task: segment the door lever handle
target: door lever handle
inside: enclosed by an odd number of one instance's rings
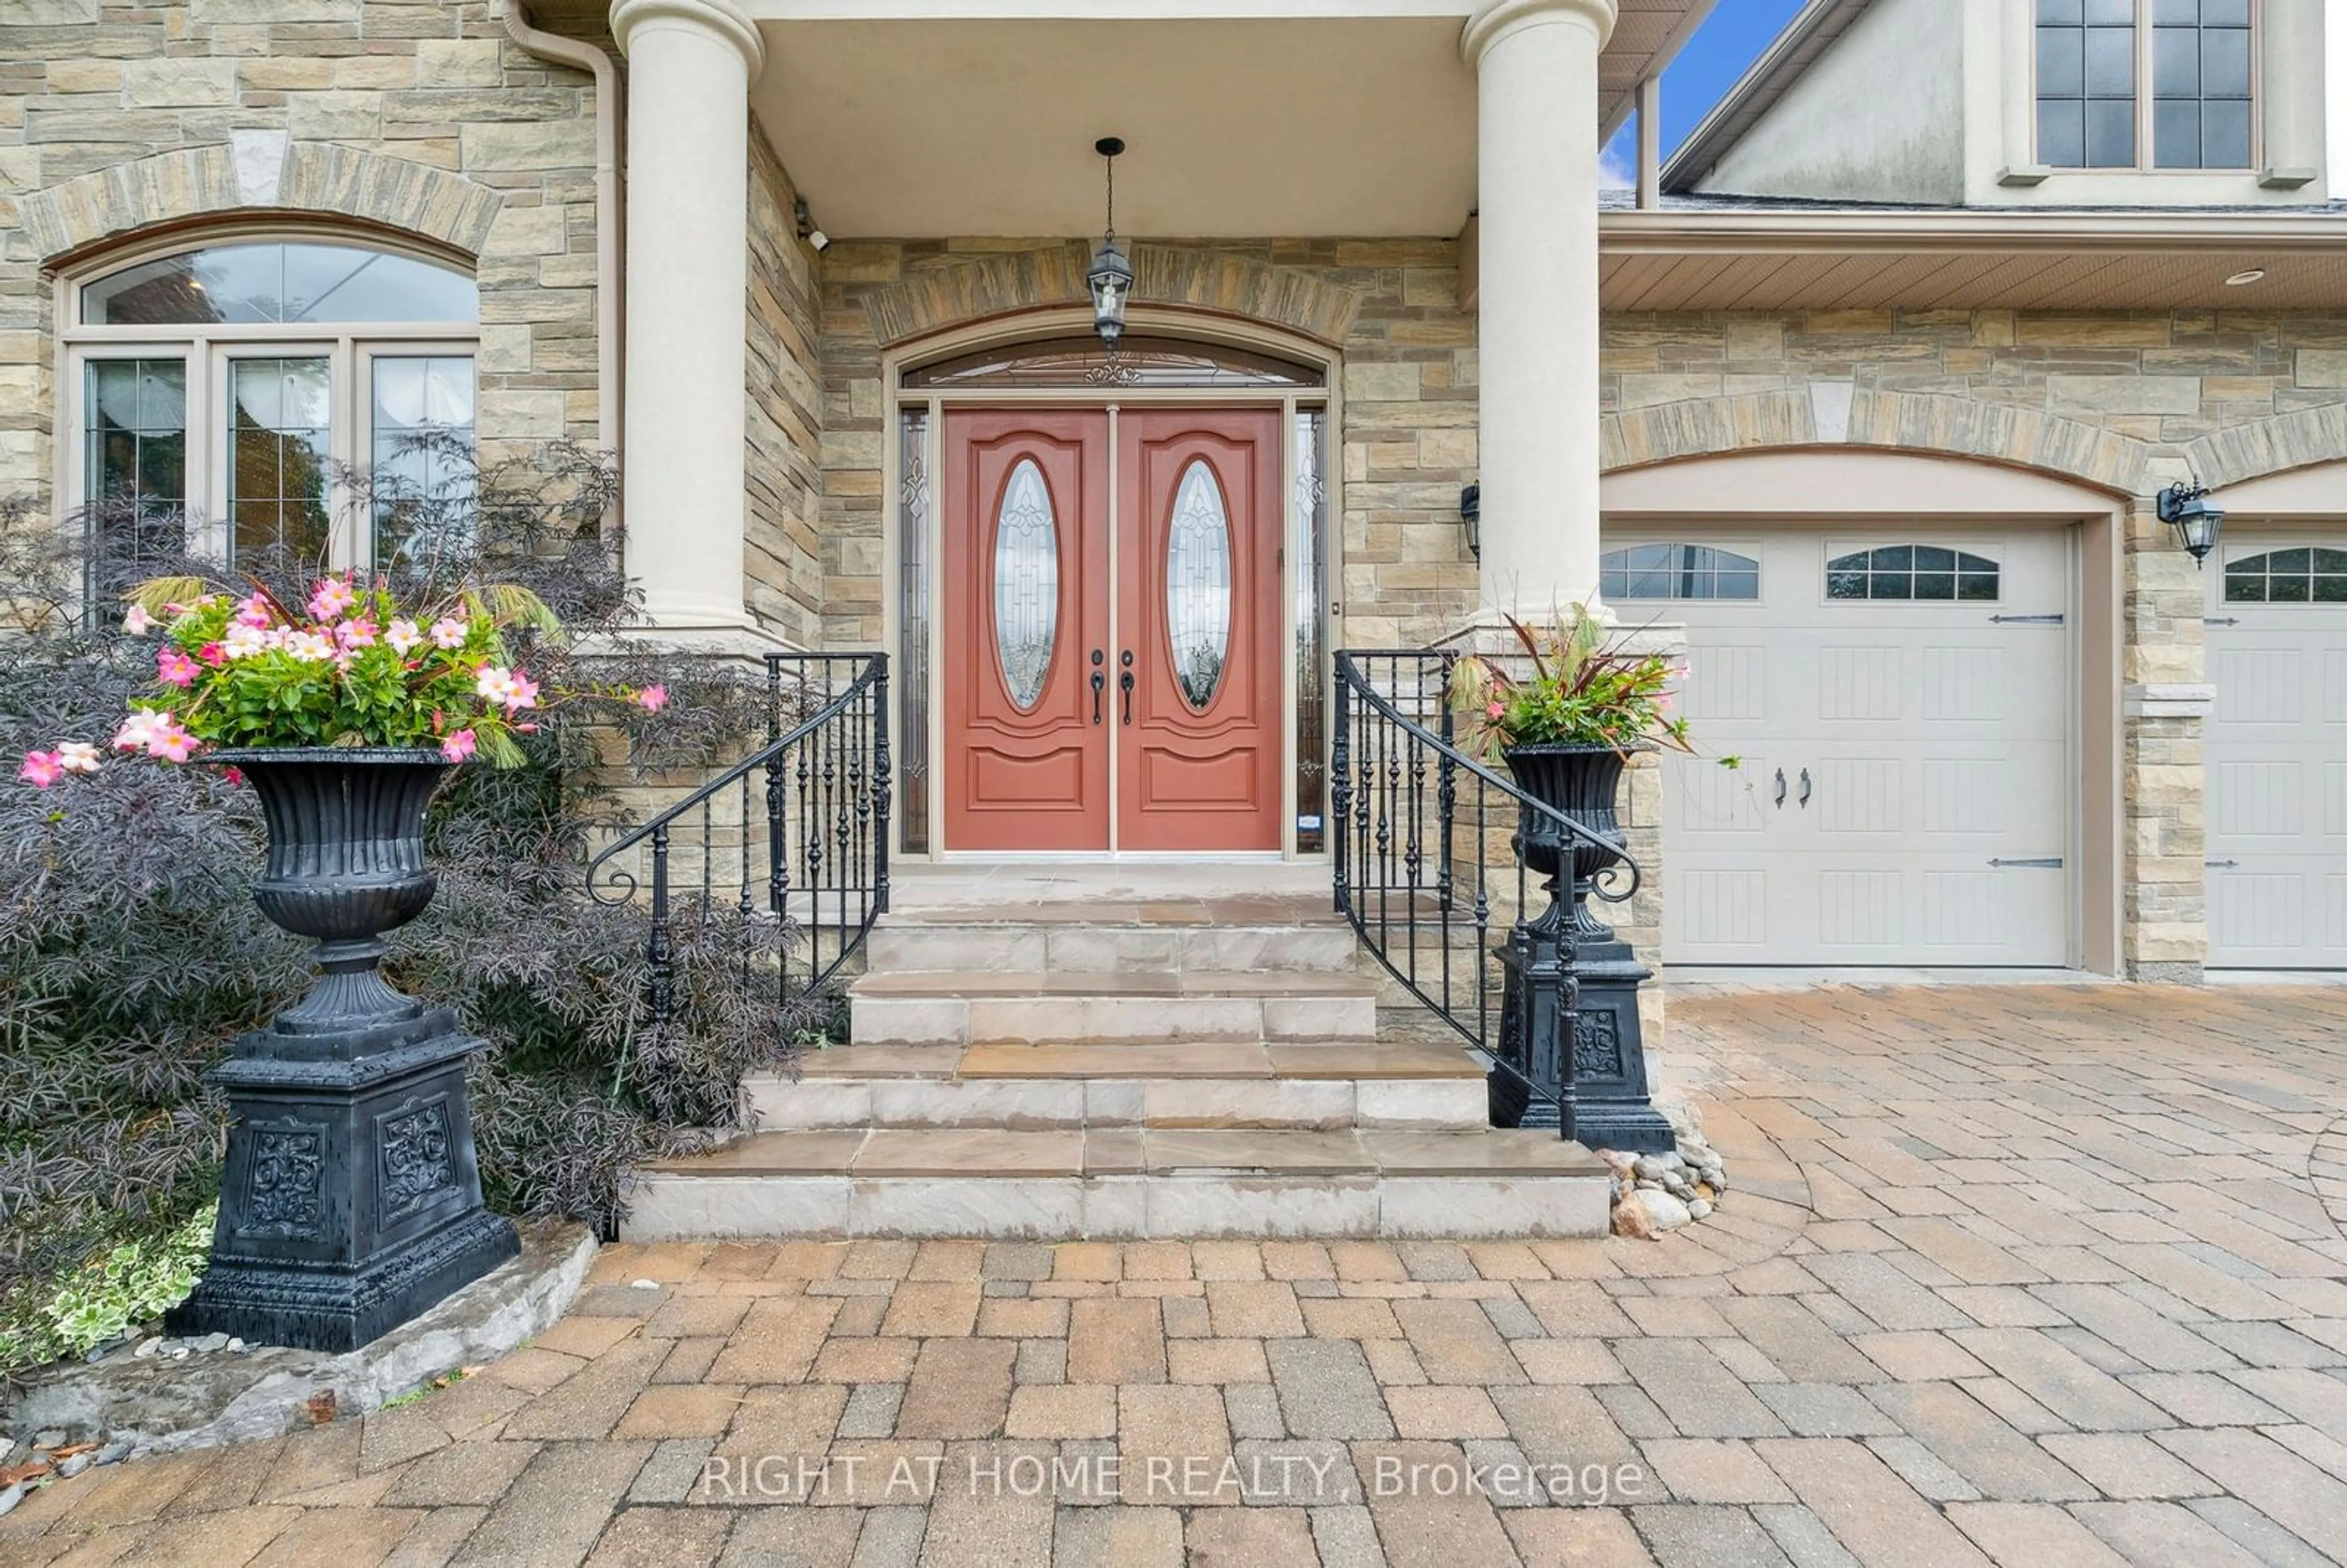
[[[1120,661],[1122,669],[1119,681],[1122,709],[1122,720],[1123,726],[1130,727],[1133,722],[1132,702],[1136,679],[1133,670],[1133,656],[1130,650],[1122,651]]]
[[[1783,769],[1779,768],[1775,771],[1775,804],[1780,809],[1787,798],[1788,789],[1787,778]]]
[[[1800,789],[1799,803],[1804,809],[1809,802],[1813,790],[1811,776],[1809,769],[1803,768],[1799,773]]]
[[[1092,702],[1091,722],[1096,726],[1102,723],[1102,700],[1105,683],[1105,676],[1101,668],[1104,659],[1103,651],[1096,649],[1091,651],[1091,662],[1093,667],[1090,678]]]

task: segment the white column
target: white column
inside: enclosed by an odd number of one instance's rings
[[[1542,616],[1562,604],[1596,600],[1599,547],[1598,60],[1615,19],[1615,0],[1485,0],[1466,24],[1461,49],[1479,77],[1479,293],[1481,595],[1485,607]]]
[[[613,36],[628,60],[628,150],[626,450],[621,454],[627,568],[642,586],[646,613],[662,633],[737,632],[752,624],[743,609],[743,564],[749,87],[764,63],[760,36],[732,0],[618,0],[610,12]]]

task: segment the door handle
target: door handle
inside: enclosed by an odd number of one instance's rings
[[[1130,727],[1133,722],[1132,702],[1136,679],[1133,670],[1133,656],[1130,650],[1121,651],[1120,664],[1123,667],[1119,681],[1122,709],[1122,720],[1123,726]]]
[[[1093,667],[1090,679],[1092,702],[1092,723],[1096,726],[1102,723],[1102,700],[1106,678],[1100,667],[1103,663],[1104,655],[1102,650],[1094,649],[1091,654],[1091,661]]]
[[[1811,776],[1809,771],[1805,767],[1799,773],[1800,791],[1798,803],[1805,809],[1810,799],[1813,790]]]
[[[1780,809],[1787,798],[1788,789],[1787,778],[1783,768],[1778,768],[1775,773],[1775,804]]]

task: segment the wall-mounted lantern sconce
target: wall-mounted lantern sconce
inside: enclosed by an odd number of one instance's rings
[[[1481,508],[1480,484],[1471,484],[1464,487],[1460,494],[1460,514],[1467,544],[1471,555],[1480,560],[1480,518]]]
[[[2206,487],[2178,484],[2168,487],[2157,497],[2157,516],[2175,529],[2181,547],[2192,556],[2198,567],[2204,562],[2219,540],[2225,510],[2208,502]]]
[[[1121,138],[1111,137],[1099,139],[1094,149],[1106,161],[1106,221],[1103,238],[1092,261],[1086,279],[1095,311],[1095,331],[1112,352],[1124,329],[1126,304],[1135,280],[1134,268],[1116,241],[1113,224],[1113,160],[1126,149]]]

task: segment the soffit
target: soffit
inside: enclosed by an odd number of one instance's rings
[[[928,4],[850,4],[846,0],[751,0],[768,53],[751,103],[820,225],[835,237],[922,238],[1092,234],[1102,222],[1102,169],[1092,142],[1114,133],[1131,148],[1117,166],[1120,232],[1203,238],[1275,236],[1450,236],[1459,231],[1476,202],[1476,83],[1458,47],[1471,0],[1135,0],[1104,19],[1102,5],[1064,0],[928,0]],[[1591,114],[1604,125],[1625,113],[1639,79],[1676,46],[1694,0],[1624,0]]]
[[[1614,312],[2005,309],[2044,311],[2108,311],[2220,308],[2248,313],[2347,306],[2347,253],[2339,216],[2270,218],[2251,214],[2112,218],[2068,214],[1968,215],[1647,213],[1614,211],[1601,216],[1601,288],[1604,309]],[[2226,277],[2262,268],[2266,278],[2250,286],[2227,286]]]

